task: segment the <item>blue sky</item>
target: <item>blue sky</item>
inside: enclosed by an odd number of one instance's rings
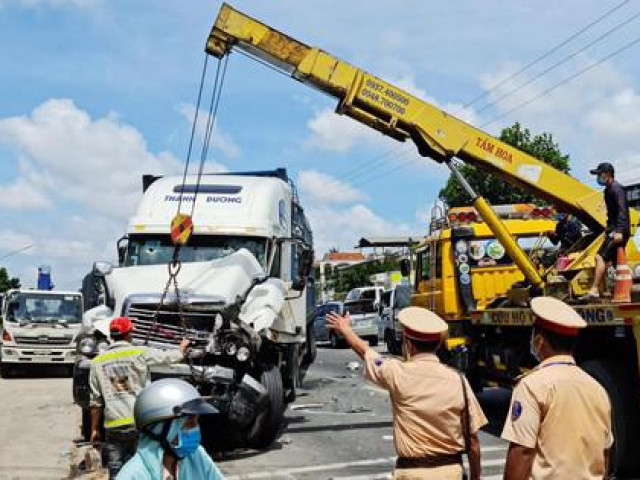
[[[205,39],[221,3],[216,1],[0,0],[0,187],[1,208],[0,257],[29,244],[31,249],[0,261],[27,285],[33,284],[38,264],[52,264],[54,280],[62,288],[76,288],[94,260],[114,258],[115,240],[125,232],[126,221],[139,198],[142,173],[180,173],[184,160],[202,63]],[[459,107],[614,7],[621,1],[570,0],[488,1],[293,1],[236,1],[233,6],[311,45],[315,45],[459,114],[476,125],[484,124],[638,37],[640,19],[634,20],[553,71],[487,109],[480,102],[462,111]],[[349,248],[363,235],[392,235],[424,232],[424,219],[447,175],[444,167],[416,157],[411,150],[332,113],[336,101],[234,53],[231,57],[208,169],[245,170],[286,166],[299,184],[304,204],[310,216],[320,252],[332,246]],[[637,140],[640,136],[640,43],[565,86],[487,127],[494,134],[517,119],[537,133],[548,130],[571,156],[573,174],[588,182],[587,167],[605,158],[616,162],[625,180],[640,179]],[[519,78],[489,92],[486,102],[504,95],[538,72],[569,55],[640,11],[637,3],[632,1]],[[393,148],[397,155],[374,160]]]

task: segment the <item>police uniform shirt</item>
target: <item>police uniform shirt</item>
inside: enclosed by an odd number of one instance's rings
[[[89,381],[90,391],[90,407],[103,407],[105,420],[104,424],[105,428],[131,427],[134,423],[133,410],[135,400],[140,391],[150,382],[149,366],[153,365],[168,364],[180,362],[185,356],[178,350],[162,351],[150,348],[133,346],[127,341],[116,341],[103,353],[95,357],[91,362]]]
[[[458,453],[464,450],[464,440],[461,421],[464,407],[464,400],[460,375],[454,370],[442,364],[435,354],[424,353],[416,355],[406,362],[381,356],[369,348],[365,355],[365,370],[367,379],[389,392],[394,416],[394,444],[398,456],[414,458],[444,454]],[[470,414],[470,429],[473,434],[488,422],[468,383],[465,378]]]
[[[502,435],[502,439],[536,450],[530,479],[603,479],[605,466],[604,450],[611,447],[613,440],[611,426],[611,407],[605,390],[590,376],[576,365],[572,356],[558,355],[547,359],[520,380],[513,392],[510,413],[506,421]]]

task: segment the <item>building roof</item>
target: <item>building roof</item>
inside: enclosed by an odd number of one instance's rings
[[[359,252],[329,252],[324,255],[323,261],[330,262],[360,262],[365,260],[365,256]]]

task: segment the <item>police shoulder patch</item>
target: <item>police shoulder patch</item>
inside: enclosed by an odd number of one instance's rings
[[[519,419],[522,413],[523,409],[522,404],[518,401],[517,400],[513,402],[511,410],[511,421],[515,421]]]
[[[374,365],[378,367],[380,367],[383,363],[384,362],[383,358],[379,357],[376,357],[374,361]]]

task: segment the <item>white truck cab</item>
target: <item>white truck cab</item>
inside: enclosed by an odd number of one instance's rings
[[[83,309],[83,300],[80,292],[66,291],[53,291],[14,289],[6,292],[2,308],[3,327],[0,363],[0,370],[4,378],[29,365],[62,365],[72,368],[75,362],[76,340],[81,328]]]
[[[191,339],[192,349],[187,363],[152,369],[152,376],[186,377],[200,388],[222,413],[217,419],[218,439],[234,439],[237,445],[266,446],[275,438],[283,415],[285,402],[294,399],[302,368],[314,359],[313,328],[308,328],[315,302],[309,276],[313,258],[312,233],[298,199],[295,187],[284,169],[266,172],[204,175],[198,186],[196,176],[178,177],[143,177],[143,194],[137,210],[130,220],[126,235],[118,242],[119,266],[96,263],[92,277],[84,286],[93,302],[84,318],[86,335],[82,342],[78,381],[74,383],[75,401],[85,408],[87,361],[107,339],[106,325],[111,318],[123,315],[131,318],[135,325],[133,342],[163,349],[177,348],[182,336]],[[179,298],[171,288],[160,303],[169,278],[168,267],[176,250],[170,238],[170,224],[180,205],[181,213],[191,213],[194,227],[191,239],[177,251],[180,267],[176,278],[179,288]]]

